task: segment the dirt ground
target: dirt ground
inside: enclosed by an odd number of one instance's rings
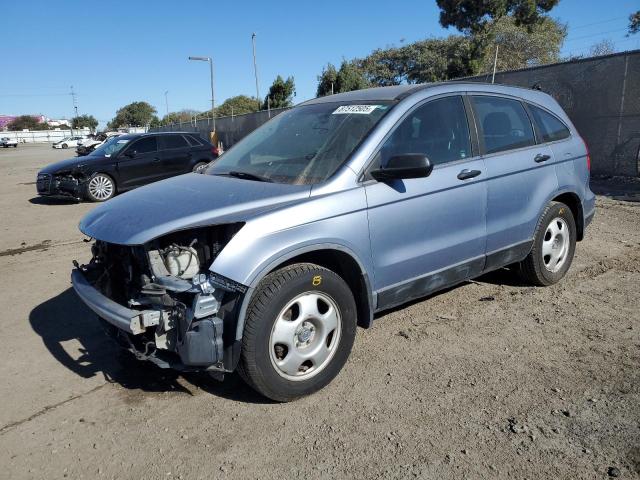
[[[600,184],[596,216],[565,280],[550,288],[524,287],[510,271],[503,270],[378,317],[372,329],[359,331],[351,358],[338,378],[322,392],[289,404],[270,404],[232,375],[222,383],[200,375],[178,375],[136,361],[118,353],[70,287],[69,276],[72,260],[88,261],[89,247],[76,227],[79,220],[93,205],[35,199],[35,177],[39,167],[72,154],[42,146],[21,146],[16,150],[0,150],[0,303],[2,310],[0,379],[0,478],[185,478],[443,478],[589,479],[640,478],[640,203],[614,198],[634,199],[635,186],[618,198]]]

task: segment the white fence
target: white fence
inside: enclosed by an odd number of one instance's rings
[[[0,138],[8,137],[8,138],[17,140],[20,143],[53,143],[71,135],[71,129],[61,130],[17,131],[0,131]],[[73,135],[81,135],[85,136],[92,132],[87,128],[84,129],[73,129]]]

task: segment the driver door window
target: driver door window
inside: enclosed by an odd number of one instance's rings
[[[433,100],[417,108],[405,118],[385,142],[380,152],[380,160],[383,167],[391,157],[404,154],[424,154],[435,165],[461,160],[472,156],[471,144],[469,130],[462,97],[456,95]]]

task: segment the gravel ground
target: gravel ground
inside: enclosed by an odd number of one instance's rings
[[[0,365],[0,478],[390,478],[640,478],[640,203],[615,198],[636,199],[637,189],[617,197],[602,187],[595,218],[565,280],[549,288],[532,288],[521,284],[512,272],[503,270],[379,316],[372,329],[359,331],[351,358],[338,378],[322,392],[289,404],[267,403],[232,374],[222,384],[201,375],[176,375],[136,361],[117,352],[70,288],[69,275],[72,259],[88,260],[88,249],[77,229],[79,219],[92,205],[69,202],[45,202],[35,198],[35,174],[40,167],[72,153],[39,146],[21,146],[16,150],[0,150],[0,301],[3,309],[2,358]]]

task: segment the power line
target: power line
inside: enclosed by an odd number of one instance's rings
[[[577,40],[591,38],[591,37],[603,35],[625,31],[627,30],[626,26],[625,28],[608,31],[602,32],[595,32],[591,34],[581,36],[577,37],[569,37],[569,39],[565,40],[565,43]]]
[[[579,25],[574,27],[570,26],[569,28],[573,30],[577,29],[586,28],[591,26],[598,25],[615,21],[623,19],[627,19],[626,15],[625,17],[618,17],[606,20],[604,20],[587,24]]]

